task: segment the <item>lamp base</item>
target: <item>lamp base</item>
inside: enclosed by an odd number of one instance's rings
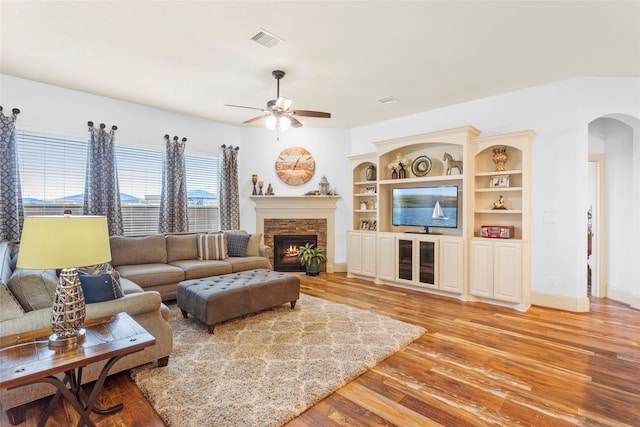
[[[49,336],[49,341],[48,343],[49,347],[64,347],[77,345],[83,342],[85,338],[86,332],[84,328],[82,328],[76,331],[75,335],[67,337],[61,336],[55,333]]]

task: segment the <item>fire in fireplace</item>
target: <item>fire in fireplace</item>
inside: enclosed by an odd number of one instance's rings
[[[300,261],[297,255],[299,247],[307,243],[311,243],[317,246],[317,235],[274,235],[274,248],[273,252],[274,256],[274,271],[293,272],[300,272],[305,271],[305,267],[300,264]]]

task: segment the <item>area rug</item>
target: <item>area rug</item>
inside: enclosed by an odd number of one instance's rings
[[[166,424],[171,427],[186,426],[280,426],[303,412],[308,408],[413,341],[426,331],[422,328],[366,311],[302,294],[295,308],[291,310],[288,304],[250,316],[216,326],[214,335],[209,334],[205,325],[192,318],[183,319],[177,306],[171,306],[171,323],[174,336],[174,349],[167,367],[159,368],[148,365],[132,370],[131,377]]]

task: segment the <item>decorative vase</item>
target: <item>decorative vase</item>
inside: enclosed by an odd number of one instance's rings
[[[395,168],[394,168],[391,175],[391,179],[398,179],[398,173]]]
[[[497,147],[493,148],[493,154],[492,159],[496,167],[496,171],[506,171],[505,165],[508,160],[508,156],[506,152],[506,145],[501,147]]]
[[[369,181],[375,181],[376,179],[376,169],[375,165],[369,165],[366,170],[366,180]]]
[[[399,164],[400,168],[398,172],[398,177],[399,179],[403,179],[406,178],[406,171],[403,164],[401,163]]]

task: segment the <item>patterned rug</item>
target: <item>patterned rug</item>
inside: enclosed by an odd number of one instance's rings
[[[250,316],[216,326],[214,335],[209,335],[205,325],[192,318],[183,319],[177,306],[171,306],[171,323],[174,335],[174,350],[167,367],[158,369],[148,365],[133,370],[131,377],[169,427],[188,426],[280,426],[303,412],[308,408],[424,334],[424,329],[373,313],[302,294],[295,308],[291,310],[288,304]]]

